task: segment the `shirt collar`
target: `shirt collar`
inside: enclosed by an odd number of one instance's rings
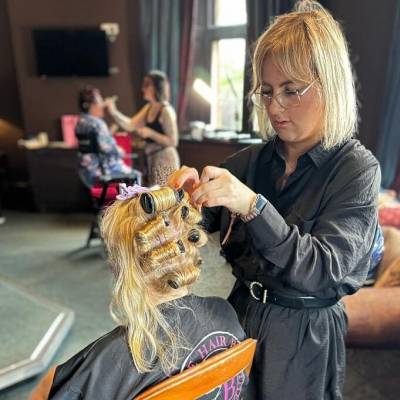
[[[338,151],[339,147],[337,147],[337,146],[332,149],[327,150],[323,148],[322,143],[319,143],[311,149],[306,153],[308,156],[313,162],[317,168],[321,167]]]
[[[322,143],[319,143],[316,145],[307,152],[301,156],[299,160],[310,159],[317,168],[321,167],[337,152],[338,148],[336,147],[327,151],[323,148]],[[278,155],[283,161],[284,159],[282,154],[281,145],[282,141],[276,136],[272,141],[270,146],[266,146],[265,152],[262,157],[264,162],[269,162],[274,154]]]

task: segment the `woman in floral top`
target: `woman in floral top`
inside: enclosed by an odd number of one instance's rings
[[[133,170],[123,162],[124,151],[118,147],[116,142],[103,118],[104,116],[104,102],[99,90],[89,87],[82,90],[79,94],[79,107],[82,113],[75,130],[78,133],[87,133],[95,131],[97,134],[98,145],[103,157],[102,162],[104,170],[104,174],[111,177],[116,176],[125,175],[129,176],[133,174]],[[79,154],[80,164],[80,173],[84,181],[88,186],[92,186],[96,181],[103,174],[100,167],[99,158],[96,154]]]

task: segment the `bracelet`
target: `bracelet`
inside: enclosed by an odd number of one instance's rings
[[[263,196],[261,194],[257,194],[254,200],[251,205],[249,213],[245,215],[240,215],[241,220],[246,223],[249,222],[259,215],[260,215],[262,211],[267,203],[267,199]]]
[[[254,219],[258,214],[254,211],[258,198],[259,195],[257,195],[254,199],[250,207],[248,214],[242,215],[244,214],[240,214],[240,218],[242,221],[246,223]]]

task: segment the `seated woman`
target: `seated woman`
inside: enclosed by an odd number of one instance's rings
[[[95,341],[56,369],[50,392],[49,399],[131,399],[147,388],[243,340],[245,336],[233,309],[227,301],[213,297],[205,298],[190,294],[190,288],[198,280],[200,260],[198,248],[206,243],[207,237],[197,225],[201,218],[200,214],[189,202],[188,196],[182,191],[176,191],[168,187],[152,190],[135,185],[131,187],[123,186],[123,192],[115,203],[107,209],[102,221],[102,231],[115,279],[111,308],[112,316],[120,326]],[[214,399],[239,399],[243,388],[247,381],[242,373],[231,382],[215,390]]]
[[[175,112],[172,106],[169,102],[169,82],[165,74],[161,71],[153,70],[148,73],[144,78],[142,87],[143,97],[147,104],[138,112],[132,117],[128,117],[117,110],[115,103],[112,99],[106,100],[106,104],[111,115],[118,124],[125,130],[134,132],[135,135],[145,140],[146,144],[144,149],[147,160],[147,185],[165,185],[169,175],[180,167],[179,157],[176,148],[178,144],[178,132]]]
[[[99,89],[88,87],[79,92],[79,106],[81,113],[80,119],[75,129],[76,133],[87,133],[95,131],[97,135],[98,146],[102,154],[102,163],[104,170],[104,174],[111,177],[125,175],[128,177],[137,175],[137,171],[134,173],[131,167],[127,166],[123,161],[124,151],[118,147],[116,142],[103,119],[104,115],[104,102]],[[102,174],[98,156],[94,154],[80,154],[80,174],[85,184],[90,188]]]

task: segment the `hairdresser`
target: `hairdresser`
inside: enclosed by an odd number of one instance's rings
[[[340,300],[344,296],[354,294],[363,284],[368,273],[377,227],[377,199],[380,182],[380,170],[377,160],[354,136],[357,130],[357,103],[347,44],[338,22],[317,1],[298,1],[295,11],[278,17],[258,39],[253,58],[253,86],[250,94],[258,116],[259,125],[266,142],[243,150],[225,161],[222,168],[209,166],[199,173],[192,168],[184,167],[170,177],[170,184],[175,187],[184,187],[191,191],[192,201],[204,207],[204,225],[211,232],[220,230],[222,248],[237,280],[229,299],[236,310],[247,334],[259,341],[250,381],[253,400],[304,400],[341,399],[345,374],[345,337],[347,322],[344,306]]]
[[[139,112],[132,117],[128,117],[121,113],[116,107],[115,102],[111,99],[106,100],[106,105],[115,122],[123,128],[146,141],[145,150],[147,162],[147,185],[165,185],[168,177],[171,173],[179,168],[180,164],[178,153],[176,148],[178,144],[178,132],[175,112],[169,101],[170,93],[168,77],[162,71],[152,70],[144,77],[142,87],[143,98],[147,103]]]

